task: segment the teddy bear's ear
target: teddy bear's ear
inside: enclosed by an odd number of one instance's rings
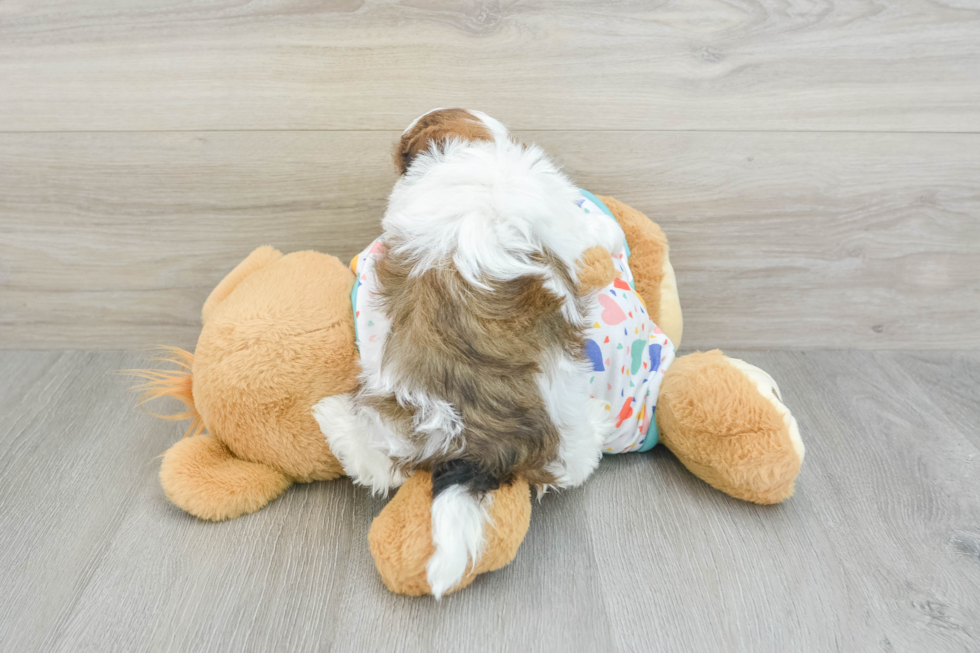
[[[249,275],[276,262],[284,256],[281,252],[270,246],[264,246],[256,249],[230,272],[212,291],[205,302],[202,311],[202,320],[205,324],[216,307],[229,296],[234,289]]]

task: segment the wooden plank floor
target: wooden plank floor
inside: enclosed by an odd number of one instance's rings
[[[168,503],[157,482],[158,455],[175,441],[181,428],[135,411],[127,380],[111,372],[140,364],[139,356],[113,352],[7,352],[0,352],[0,533],[0,651],[323,651],[510,651],[977,651],[980,635],[980,358],[976,352],[731,352],[772,372],[799,421],[808,451],[795,496],[783,505],[764,508],[729,499],[694,478],[665,450],[607,458],[584,488],[547,497],[535,507],[530,532],[514,563],[441,602],[395,596],[383,589],[365,543],[370,521],[384,504],[345,480],[295,487],[260,513],[218,525],[195,520]]]

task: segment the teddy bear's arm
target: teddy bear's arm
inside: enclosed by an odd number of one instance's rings
[[[613,282],[616,272],[609,252],[603,247],[597,246],[586,250],[577,262],[578,288],[579,295],[584,295],[591,291],[601,289]]]

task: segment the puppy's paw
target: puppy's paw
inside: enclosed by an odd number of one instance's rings
[[[578,486],[585,482],[598,466],[602,456],[602,447],[606,437],[613,430],[615,422],[604,401],[597,399],[587,399],[581,419],[563,431],[558,460],[550,464],[548,469],[556,478],[556,487],[569,488]]]

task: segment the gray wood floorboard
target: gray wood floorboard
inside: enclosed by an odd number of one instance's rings
[[[156,420],[133,408],[127,380],[110,372],[139,364],[139,355],[114,352],[5,352],[0,357],[0,539],[0,651],[358,651],[403,650],[964,651],[980,649],[980,442],[976,436],[980,359],[975,353],[851,352],[731,352],[772,372],[800,423],[808,452],[795,497],[780,506],[760,507],[736,501],[705,486],[665,451],[607,458],[584,488],[547,497],[535,508],[530,532],[514,563],[441,602],[390,595],[377,578],[365,541],[371,519],[384,504],[346,481],[298,486],[259,513],[219,525],[195,520],[168,503],[158,484],[156,456],[180,436],[181,426]]]
[[[899,366],[909,379],[920,388],[919,397],[932,404],[948,418],[975,446],[980,447],[980,365],[980,352],[922,354],[918,352],[907,352],[892,363]]]

